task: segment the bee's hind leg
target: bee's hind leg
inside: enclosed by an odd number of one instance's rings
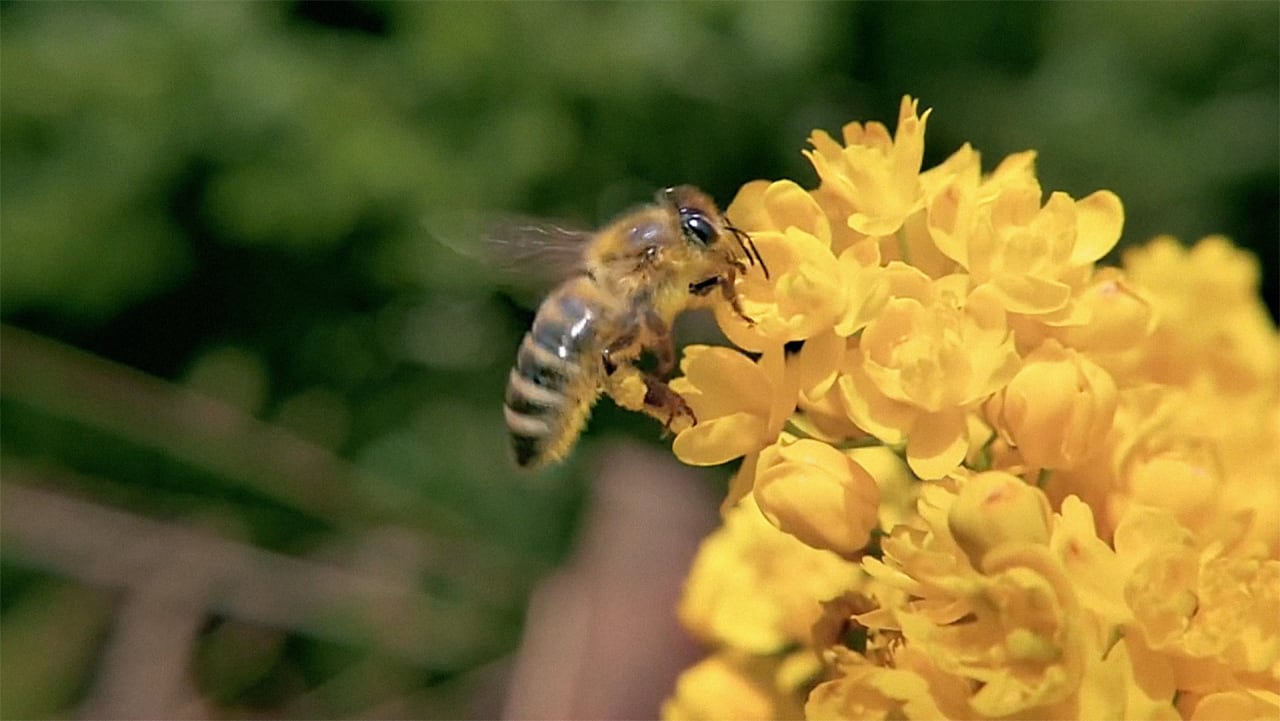
[[[621,365],[607,379],[607,391],[617,404],[628,409],[645,413],[661,423],[668,432],[678,433],[696,423],[696,416],[686,401],[662,379],[656,375],[644,372],[630,365]]]
[[[602,358],[606,373],[606,391],[620,407],[647,414],[660,422],[668,432],[678,433],[696,423],[696,416],[683,397],[670,388],[665,379],[670,377],[676,366],[675,350],[670,331],[666,324],[654,314],[650,313],[643,318],[643,326],[631,328],[602,353]],[[655,355],[656,367],[653,373],[643,371],[633,365],[629,358],[633,358],[641,342]]]

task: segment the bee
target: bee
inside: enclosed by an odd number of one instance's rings
[[[757,262],[767,279],[768,270],[748,235],[729,223],[709,196],[689,185],[662,189],[653,203],[623,214],[596,233],[575,233],[553,226],[527,226],[521,231],[542,247],[577,247],[575,271],[545,298],[521,343],[506,388],[504,414],[517,464],[530,469],[565,457],[586,424],[591,409],[602,393],[614,394],[624,378],[638,376],[644,383],[643,411],[663,423],[666,430],[697,422],[691,407],[666,383],[676,365],[671,325],[683,310],[713,302],[715,290],[746,320],[735,291],[735,280]],[[636,365],[647,351],[655,358],[653,371],[642,371]]]

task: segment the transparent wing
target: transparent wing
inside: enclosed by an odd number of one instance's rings
[[[583,271],[584,254],[593,236],[591,231],[572,227],[558,222],[529,218],[508,218],[498,223],[482,236],[483,245],[493,254],[496,269],[505,274],[514,273],[536,280],[550,281],[556,283]]]
[[[514,216],[492,221],[470,221],[428,222],[428,230],[443,245],[481,265],[497,283],[522,290],[545,291],[567,278],[583,271],[583,257],[593,235],[590,231],[552,220]]]

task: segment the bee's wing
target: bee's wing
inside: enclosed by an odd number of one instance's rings
[[[435,237],[446,246],[483,266],[497,283],[523,290],[544,291],[569,277],[584,271],[584,255],[593,236],[591,231],[550,220],[515,216],[492,222],[470,223],[477,230],[466,231],[430,229]]]
[[[484,237],[484,245],[492,250],[497,270],[505,274],[514,274],[533,282],[554,284],[584,271],[584,256],[594,232],[553,221],[529,218],[509,218],[495,225]]]

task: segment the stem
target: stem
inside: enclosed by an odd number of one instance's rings
[[[904,225],[897,230],[895,234],[902,262],[910,264],[910,253]]]
[[[1051,470],[1046,468],[1042,468],[1038,471],[1035,483],[1036,487],[1042,490],[1047,487],[1047,486],[1052,474]]]
[[[866,437],[844,441],[837,444],[831,444],[837,449],[842,450],[877,447],[886,445],[879,439],[872,436],[866,436]]]

